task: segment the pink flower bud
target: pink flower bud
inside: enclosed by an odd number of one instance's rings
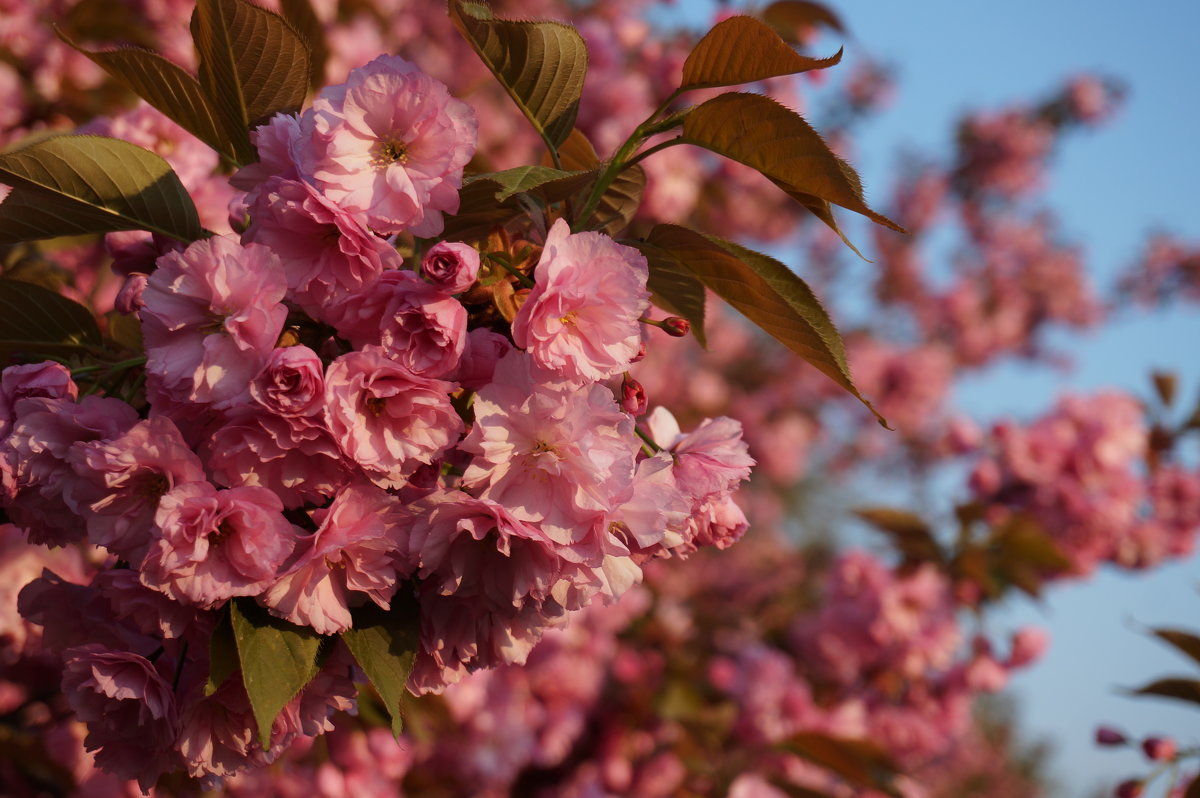
[[[480,266],[480,257],[477,250],[465,243],[439,242],[428,251],[422,261],[421,272],[425,279],[438,288],[450,294],[456,294],[467,290],[476,280]]]
[[[136,272],[128,275],[114,302],[114,306],[117,311],[124,314],[133,314],[145,304],[142,297],[148,278],[147,274]]]
[[[1013,635],[1009,660],[1007,664],[1009,668],[1014,668],[1026,666],[1041,658],[1049,644],[1049,637],[1044,630],[1034,627],[1027,627],[1020,630]]]
[[[662,321],[662,329],[670,335],[674,337],[682,337],[687,335],[691,331],[690,322],[684,318],[672,316],[667,318]]]
[[[639,416],[645,413],[647,409],[647,399],[645,391],[642,385],[626,373],[622,382],[622,394],[620,403],[623,410],[633,416]]]
[[[1138,780],[1128,780],[1123,782],[1116,788],[1115,793],[1116,798],[1140,798],[1144,792],[1144,786],[1142,782]]]
[[[1122,732],[1112,727],[1106,726],[1099,726],[1095,732],[1095,740],[1098,745],[1105,746],[1117,746],[1127,744],[1127,738]]]
[[[1166,737],[1149,737],[1142,741],[1142,748],[1146,756],[1150,759],[1156,761],[1169,761],[1175,758],[1177,751],[1177,745],[1173,739]]]

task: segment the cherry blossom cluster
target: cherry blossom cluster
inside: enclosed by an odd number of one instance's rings
[[[370,602],[387,611],[401,594],[419,605],[420,642],[408,687],[415,693],[438,692],[473,670],[524,661],[543,632],[595,600],[613,601],[640,580],[644,561],[732,543],[746,530],[746,520],[729,495],[753,467],[736,420],[708,418],[686,434],[663,407],[645,417],[645,396],[622,374],[644,354],[649,297],[646,259],[600,232],[572,233],[564,219],[542,227],[532,277],[502,274],[481,285],[481,251],[466,243],[438,240],[476,146],[476,115],[442,84],[398,56],[380,56],[321,92],[301,115],[278,115],[253,134],[260,160],[234,175],[234,234],[215,235],[185,246],[141,236],[113,235],[108,244],[125,279],[114,305],[138,319],[145,348],[144,384],[126,393],[82,393],[67,366],[51,362],[9,367],[0,378],[0,449],[6,513],[34,544],[95,546],[100,565],[89,578],[48,571],[20,592],[20,612],[63,663],[62,686],[101,768],[149,788],[160,775],[184,767],[191,776],[217,780],[273,759],[296,738],[327,731],[332,712],[354,706],[353,662],[340,646],[324,660],[321,672],[280,714],[266,744],[261,744],[240,679],[214,684],[208,644],[229,601],[249,598],[276,617],[330,636],[354,627],[354,609]],[[106,129],[154,140],[164,128],[145,110]],[[492,291],[528,281],[510,321],[494,316]],[[419,243],[408,260],[398,253],[397,235]]]
[[[1073,574],[1088,575],[1102,562],[1111,562],[1130,568],[1145,568],[1192,551],[1200,521],[1200,473],[1181,464],[1165,463],[1147,476],[1144,465],[1150,441],[1141,406],[1128,396],[1104,392],[1092,397],[1065,397],[1053,411],[1028,425],[1005,422],[996,424],[984,444],[985,455],[975,466],[970,478],[972,490],[996,522],[1012,514],[1024,514],[1037,520],[1070,562]]]

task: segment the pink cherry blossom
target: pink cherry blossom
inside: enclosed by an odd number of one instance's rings
[[[358,218],[306,183],[272,177],[261,188],[250,210],[251,222],[243,236],[243,242],[265,245],[280,258],[288,285],[288,297],[315,319],[325,320],[328,308],[350,295],[360,292],[388,268],[399,269],[401,258],[392,246],[369,231]]]
[[[535,285],[512,322],[513,342],[530,353],[539,366],[569,380],[598,380],[613,376],[628,367],[641,347],[641,318],[649,306],[647,261],[637,250],[621,245],[601,233],[591,232],[572,234],[565,220],[560,219],[551,227],[535,272]]]
[[[458,492],[444,492],[428,496],[406,511],[409,520],[407,554],[422,580],[421,603],[423,617],[422,648],[417,659],[431,658],[429,663],[418,662],[414,667],[427,675],[416,680],[421,690],[430,690],[461,677],[463,672],[506,662],[522,662],[544,627],[561,618],[564,608],[551,595],[557,581],[572,578],[578,573],[573,563],[563,559],[556,544],[540,530],[511,516],[502,506]]]
[[[433,237],[443,230],[442,212],[457,212],[463,169],[474,153],[477,133],[474,113],[466,103],[451,97],[444,85],[418,70],[416,66],[396,56],[382,56],[351,72],[346,83],[324,88],[300,122],[306,138],[300,169],[318,189],[343,208],[363,215],[368,224],[379,233],[389,234],[407,230],[420,237]]]
[[[165,389],[178,399],[227,406],[244,399],[249,384],[267,364],[288,312],[281,303],[287,286],[280,261],[269,249],[254,244],[243,247],[231,238],[213,237],[192,243],[183,253],[169,253],[159,258],[158,267],[147,283],[141,313],[147,356],[147,371],[160,378]]]
[[[295,530],[282,514],[283,504],[272,491],[258,487],[241,487],[219,490],[206,482],[193,482],[178,486],[162,497],[155,518],[162,535],[150,548],[141,566],[143,584],[161,591],[180,602],[210,608],[218,606],[234,596],[253,596],[263,592],[296,546],[299,538]]]
[[[250,394],[257,403],[273,414],[288,417],[321,415],[323,411],[324,393],[324,367],[316,353],[305,345],[275,348],[263,370],[250,385]]]
[[[176,767],[179,759],[173,747],[179,731],[179,720],[170,684],[155,670],[154,665],[139,655],[122,651],[109,651],[99,644],[67,649],[64,655],[63,691],[79,719],[88,724],[87,749],[97,751],[96,761],[98,766],[123,778],[136,779],[144,790],[149,790],[163,773]]]
[[[92,395],[77,403],[67,399],[32,397],[18,400],[12,431],[0,452],[4,460],[5,501],[9,518],[27,531],[31,542],[58,545],[80,541],[86,528],[87,504],[90,499],[90,481],[79,475],[73,466],[82,445],[95,441],[105,441],[119,436],[137,420],[137,411],[118,399]]]
[[[324,511],[317,532],[303,540],[286,572],[269,589],[262,599],[272,612],[297,624],[310,626],[320,634],[336,634],[351,626],[350,606],[369,600],[387,610],[398,581],[396,551],[399,543],[395,517],[397,501],[384,491],[369,484],[361,483],[348,486],[338,493],[328,510]]]
[[[203,464],[183,439],[175,425],[168,417],[156,415],[134,425],[124,434],[111,440],[80,444],[74,454],[74,469],[88,487],[87,524],[89,538],[94,544],[104,546],[135,564],[141,561],[155,534],[154,519],[161,497],[177,485],[205,480]]]
[[[421,275],[435,287],[448,294],[457,294],[465,291],[475,283],[480,267],[480,256],[478,250],[468,244],[442,241],[436,244],[425,253],[421,263]]]
[[[506,506],[517,519],[538,523],[556,543],[586,547],[590,559],[600,558],[595,529],[607,513],[629,498],[633,483],[634,461],[640,445],[633,431],[633,420],[618,409],[611,391],[596,383],[579,390],[570,383],[543,381],[545,374],[532,375],[530,356],[515,350],[498,363],[495,382],[479,390],[474,403],[475,422],[460,448],[475,456],[462,479],[468,491]]]
[[[421,465],[428,465],[458,440],[464,425],[450,402],[449,394],[454,384],[417,375],[392,360],[378,347],[368,347],[342,356],[329,365],[326,376],[326,410],[328,426],[348,458],[357,463],[372,480],[385,487],[399,487]]]
[[[296,508],[308,503],[322,504],[353,476],[353,467],[345,458],[325,423],[324,416],[311,417],[305,416],[287,417],[248,407],[229,412],[223,425],[212,433],[207,463],[215,481],[226,486],[260,486],[272,490],[287,508]],[[319,408],[323,408],[324,398],[322,394]]]

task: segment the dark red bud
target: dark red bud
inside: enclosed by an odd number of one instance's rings
[[[684,318],[678,317],[668,317],[662,321],[662,329],[674,337],[682,337],[687,335],[690,331],[690,322]]]
[[[643,386],[636,380],[626,374],[623,379],[622,386],[621,406],[624,411],[635,417],[644,414],[647,408],[647,398]]]
[[[1150,759],[1156,761],[1169,761],[1174,759],[1177,753],[1177,745],[1173,739],[1165,737],[1148,737],[1142,743],[1142,748],[1146,756]]]
[[[1143,782],[1137,780],[1128,780],[1118,785],[1115,792],[1116,798],[1140,798],[1144,792],[1144,787]]]
[[[1120,731],[1111,727],[1105,726],[1099,726],[1095,732],[1095,740],[1098,745],[1105,746],[1115,746],[1124,745],[1127,741],[1125,735]]]

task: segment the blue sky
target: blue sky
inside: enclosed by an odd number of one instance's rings
[[[1200,29],[1200,3],[1164,2],[1143,5],[1023,0],[996,3],[932,0],[903,4],[845,0],[836,4],[859,47],[899,69],[899,90],[891,107],[860,132],[856,162],[868,186],[881,186],[901,147],[937,151],[949,145],[952,120],[961,112],[1043,95],[1071,75],[1094,70],[1119,78],[1130,87],[1122,113],[1103,128],[1070,137],[1056,160],[1047,201],[1056,211],[1068,236],[1084,245],[1091,271],[1103,286],[1135,256],[1149,229],[1169,228],[1200,242],[1200,205],[1195,198],[1200,181],[1200,112],[1196,105],[1200,63],[1194,36]],[[1161,700],[1128,698],[1118,691],[1169,673],[1188,673],[1189,663],[1146,635],[1143,628],[1157,624],[1200,628],[1200,561],[1194,559],[1143,576],[1106,571],[1090,583],[1060,587],[1049,594],[1044,607],[1021,602],[997,619],[1000,629],[1033,622],[1049,629],[1054,642],[1046,660],[1015,680],[1022,726],[1030,735],[1047,737],[1056,747],[1055,772],[1065,797],[1081,798],[1097,787],[1149,770],[1137,753],[1095,749],[1090,736],[1097,723],[1121,723],[1132,733],[1170,733],[1191,744],[1200,743],[1200,710]],[[1089,391],[1112,385],[1146,394],[1152,368],[1174,368],[1183,378],[1184,396],[1196,396],[1200,310],[1193,305],[1151,315],[1129,316],[1094,336],[1060,339],[1075,355],[1076,369],[1068,373],[1012,367],[962,386],[956,401],[974,414],[990,417],[1037,413],[1064,391]]]
[[[945,152],[951,140],[953,122],[962,112],[1040,98],[1080,71],[1100,72],[1121,79],[1130,89],[1121,113],[1103,128],[1071,136],[1056,158],[1047,204],[1054,208],[1066,236],[1084,247],[1090,271],[1103,287],[1134,257],[1149,231],[1168,228],[1200,243],[1200,205],[1195,198],[1200,182],[1200,53],[1194,39],[1200,28],[1200,3],[1164,0],[1139,6],[1107,0],[1010,0],[1004,3],[939,0],[899,3],[840,0],[830,2],[850,29],[847,60],[862,52],[898,68],[899,89],[891,106],[859,131],[854,161],[871,195],[881,198],[900,151]],[[1200,560],[1194,558],[1142,576],[1106,571],[1091,582],[1053,589],[1043,606],[1019,602],[993,620],[995,632],[1032,622],[1050,630],[1054,640],[1047,659],[1014,680],[1022,727],[1031,737],[1047,738],[1057,750],[1053,768],[1064,798],[1084,798],[1100,787],[1150,770],[1136,753],[1096,749],[1090,738],[1097,723],[1119,723],[1135,734],[1169,733],[1190,744],[1200,743],[1200,710],[1156,699],[1130,699],[1118,691],[1170,673],[1188,674],[1189,663],[1146,635],[1145,627],[1162,624],[1200,629]],[[1169,311],[1123,317],[1097,334],[1058,338],[1076,359],[1071,372],[1012,366],[961,386],[955,402],[979,418],[1042,413],[1062,392],[1121,387],[1147,396],[1151,370],[1170,367],[1182,376],[1183,397],[1194,398],[1200,390],[1196,351],[1200,338],[1200,307],[1181,305]],[[714,6],[694,0],[683,7],[688,17],[701,20]]]

